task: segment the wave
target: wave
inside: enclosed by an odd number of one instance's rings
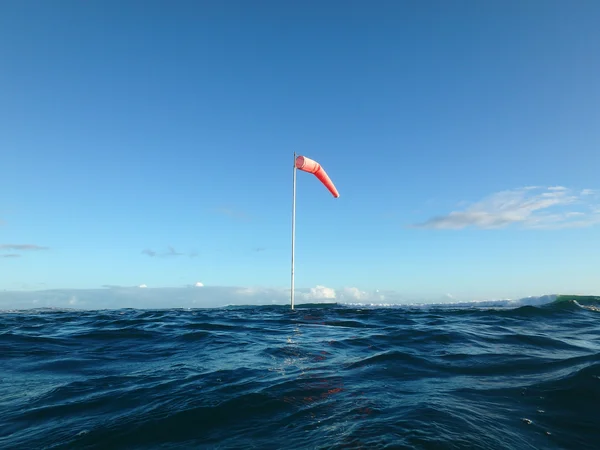
[[[418,308],[422,309],[433,308],[501,308],[516,308],[524,306],[536,306],[543,305],[555,302],[559,295],[553,294],[551,295],[535,296],[531,296],[518,299],[478,300],[455,302],[440,302],[434,303],[430,302],[424,303],[377,303],[347,302],[342,304],[346,306],[359,307],[365,307],[404,308]]]
[[[600,312],[600,297],[598,296],[565,295],[559,295],[553,304],[557,306],[574,305],[580,308],[589,310],[597,312]]]
[[[439,309],[513,309],[527,307],[546,307],[551,306],[556,308],[567,305],[575,305],[589,309],[596,310],[600,308],[600,296],[555,294],[539,296],[531,296],[518,299],[484,300],[457,302],[417,303],[374,303],[352,302],[340,303],[339,305],[347,307],[370,308]]]
[[[290,312],[289,305],[234,306],[218,309],[139,309],[44,311],[0,315],[0,448],[332,448],[362,448],[527,449],[596,448],[600,438],[596,409],[600,398],[600,333],[595,312],[587,310],[600,304],[597,297],[557,295],[511,301],[365,307],[337,303],[303,305]]]

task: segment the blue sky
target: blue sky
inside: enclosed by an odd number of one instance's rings
[[[600,293],[597,269],[600,259],[600,126],[600,5],[596,2],[289,1],[168,2],[162,1],[62,1],[48,2],[4,1],[0,12],[0,290],[83,289],[116,286],[181,287],[199,282],[207,286],[283,289],[289,286],[293,151],[321,162],[341,194],[337,200],[311,175],[298,172],[296,286],[321,292],[393,291],[409,298],[504,298],[560,292]]]

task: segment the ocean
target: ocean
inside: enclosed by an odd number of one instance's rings
[[[0,449],[252,449],[600,449],[600,298],[559,296],[548,303],[515,307],[471,305],[400,306],[337,304],[285,306],[241,306],[206,309],[120,309],[108,310],[42,309],[0,313]]]

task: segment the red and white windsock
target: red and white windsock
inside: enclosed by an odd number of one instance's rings
[[[303,171],[314,174],[322,183],[332,194],[335,198],[339,198],[339,194],[335,186],[325,171],[320,164],[313,160],[303,156],[297,156],[295,163],[296,168]]]

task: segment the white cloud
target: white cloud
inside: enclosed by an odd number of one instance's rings
[[[254,287],[245,287],[243,288],[236,288],[234,292],[235,292],[235,294],[246,296],[250,296],[259,295],[267,292],[267,289]]]
[[[432,218],[423,223],[414,226],[420,228],[449,229],[460,229],[471,226],[486,229],[503,228],[513,224],[519,224],[526,228],[562,228],[590,226],[600,222],[600,215],[598,211],[598,205],[593,203],[590,198],[593,191],[586,189],[577,194],[562,186],[555,186],[546,188],[530,187],[504,191],[493,194],[475,203],[460,211],[453,211],[448,214]],[[577,212],[570,209],[577,206]],[[587,212],[580,211],[583,207]]]
[[[197,282],[193,285],[196,287],[202,287],[205,285],[201,282]]]
[[[348,299],[357,300],[366,299],[370,297],[370,294],[364,291],[362,291],[356,287],[345,287],[342,291],[342,297],[344,300]]]
[[[326,287],[325,286],[317,285],[316,287],[310,288],[309,292],[300,294],[305,298],[312,300],[332,299],[336,299],[336,293],[335,289]]]
[[[139,285],[139,288],[147,288],[147,285],[146,284],[143,284]]]
[[[384,304],[389,302],[394,303],[407,299],[398,293],[393,291],[386,291],[386,293],[381,293],[379,289],[370,292],[361,290],[356,287],[346,287],[341,290],[340,301],[346,303]]]
[[[280,288],[248,287],[241,287],[239,288],[231,288],[231,292],[241,301],[247,302],[251,299],[257,299],[262,303],[264,301],[270,303],[285,303],[290,301],[290,289]],[[295,295],[296,303],[301,302],[317,303],[324,302],[329,303],[336,300],[337,294],[335,289],[320,285],[309,288],[295,288]]]

